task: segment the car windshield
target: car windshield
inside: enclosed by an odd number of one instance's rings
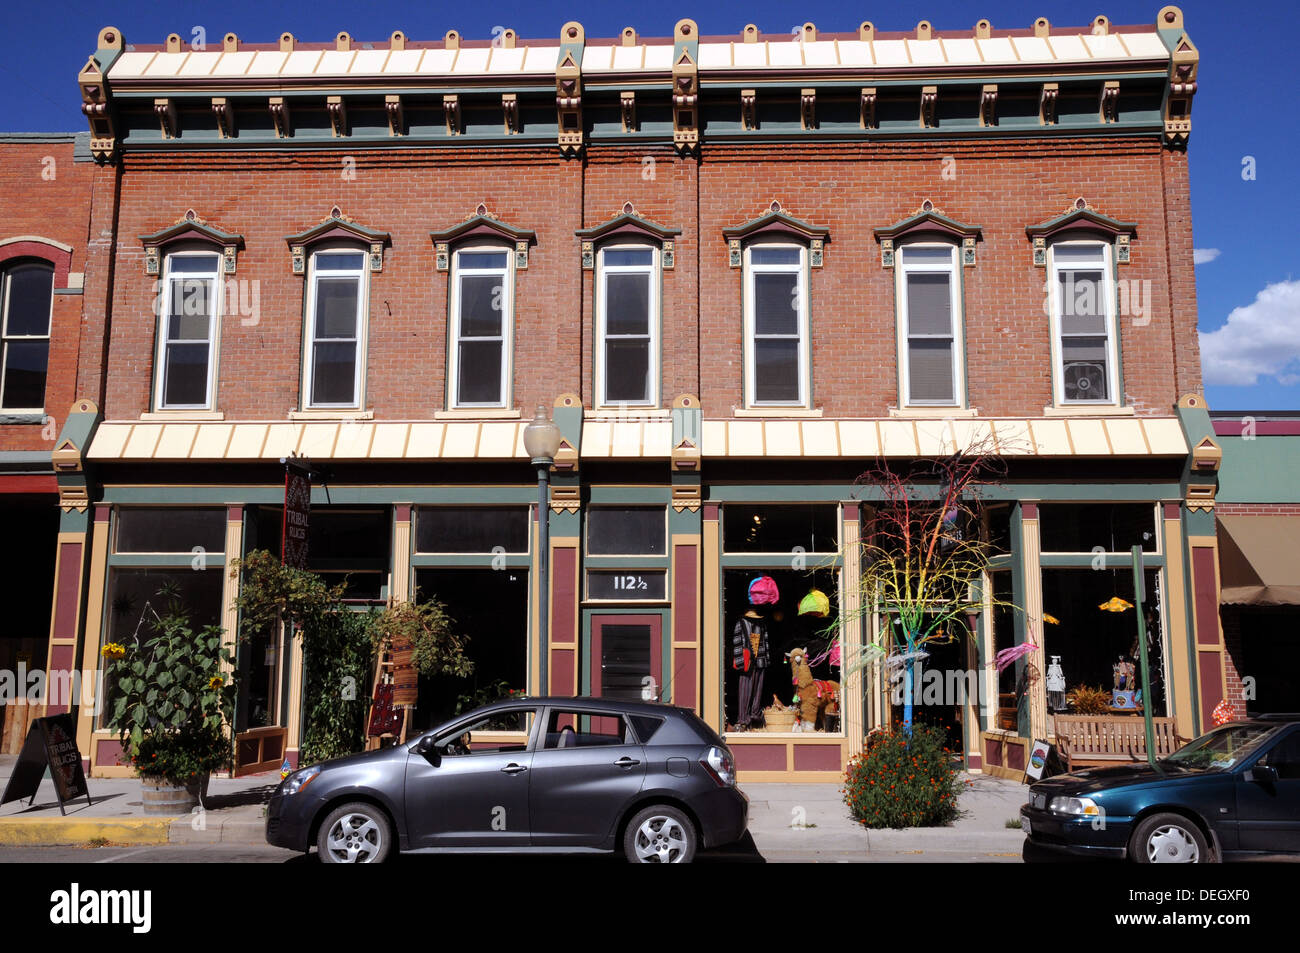
[[[1276,726],[1253,724],[1234,724],[1221,727],[1196,739],[1170,756],[1160,761],[1191,769],[1217,771],[1230,770],[1257,749],[1262,740],[1273,732]]]

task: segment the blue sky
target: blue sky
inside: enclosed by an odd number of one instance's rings
[[[1290,107],[1296,88],[1294,39],[1300,26],[1300,5],[1288,0],[1242,4],[1189,0],[1182,3],[1187,31],[1201,53],[1190,156],[1198,305],[1207,398],[1212,409],[1300,409],[1300,135]],[[239,0],[203,3],[139,0],[114,7],[99,2],[9,3],[0,14],[0,132],[85,130],[75,78],[101,27],[112,24],[131,42],[159,43],[172,31],[189,40],[201,26],[211,42],[232,30],[245,40],[269,42],[286,29],[302,40],[325,41],[344,29],[359,39],[380,40],[399,28],[415,39],[434,39],[453,27],[469,38],[491,38],[493,26],[512,26],[522,37],[553,37],[569,18],[582,21],[589,37],[610,37],[631,24],[643,35],[669,36],[678,17],[694,17],[704,35],[737,33],[749,21],[765,32],[784,32],[809,19],[826,31],[849,31],[868,18],[881,30],[908,30],[925,18],[938,29],[968,29],[982,16],[1001,28],[1027,28],[1040,15],[1061,26],[1083,25],[1102,12],[1116,24],[1153,23],[1162,3],[1107,0],[1093,5],[1044,0],[990,0],[975,4],[958,0],[929,0],[908,6],[865,4],[858,11],[832,0],[803,0],[798,4],[768,0],[701,0],[650,5],[623,0],[476,4],[470,7],[389,0],[315,0],[309,3]]]

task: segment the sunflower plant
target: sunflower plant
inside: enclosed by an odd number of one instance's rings
[[[165,611],[145,621],[151,632],[141,632],[132,642],[106,644],[100,651],[105,663],[109,703],[106,726],[118,732],[124,755],[142,776],[180,783],[192,783],[231,764],[230,728],[233,723],[236,686],[224,666],[234,661],[230,649],[222,643],[224,631],[219,625],[194,628],[184,607],[174,598],[164,598]]]

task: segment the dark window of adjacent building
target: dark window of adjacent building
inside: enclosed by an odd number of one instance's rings
[[[0,270],[0,366],[0,408],[7,410],[43,410],[49,353],[54,269],[44,262],[22,261]]]
[[[591,555],[666,555],[666,534],[665,511],[663,507],[593,507],[587,513],[587,552]]]
[[[422,553],[527,553],[529,549],[529,508],[519,506],[473,507],[431,506],[418,508],[416,519],[416,551]]]
[[[760,553],[818,552],[833,553],[838,551],[838,514],[836,504],[749,504],[727,503],[723,508],[724,551],[735,553],[751,552]]]
[[[1106,552],[1128,552],[1133,545],[1140,545],[1144,552],[1155,552],[1157,548],[1154,505],[1150,503],[1052,503],[1039,505],[1040,533],[1040,552],[1084,553],[1093,552],[1099,547]]]
[[[207,552],[220,553],[225,549],[226,510],[222,508],[191,509],[164,507],[124,507],[118,510],[115,553],[192,553],[197,546]]]

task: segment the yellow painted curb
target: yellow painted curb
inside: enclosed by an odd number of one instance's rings
[[[84,844],[98,838],[117,844],[168,844],[170,826],[177,817],[158,817],[143,819],[0,818],[0,845],[57,845]]]

